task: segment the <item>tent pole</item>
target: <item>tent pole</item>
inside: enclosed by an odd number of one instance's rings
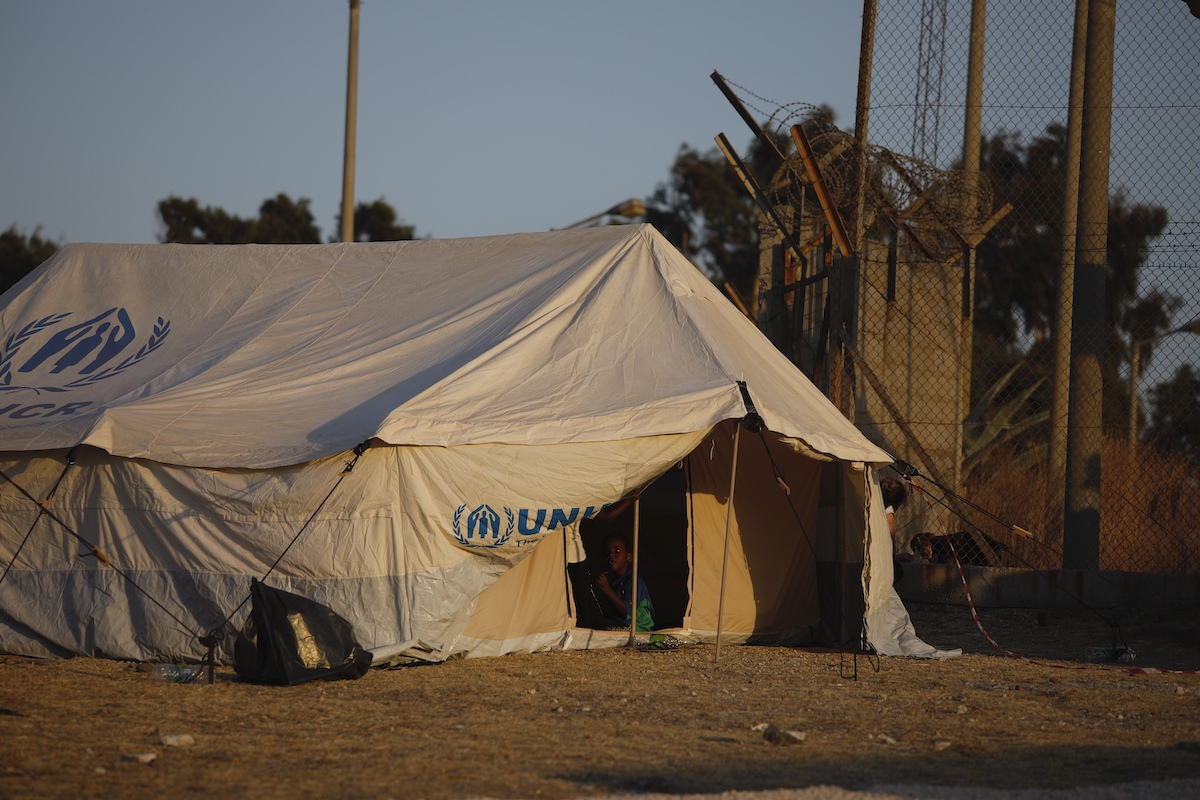
[[[722,629],[729,547],[733,509],[734,492],[739,444],[742,425],[738,423],[735,429],[735,434],[731,470],[731,476],[727,502],[727,517],[723,553],[717,624],[715,661],[719,664],[720,645]]]
[[[631,597],[629,639],[627,644],[632,647],[635,643],[635,637],[637,620],[638,594],[639,546],[640,508],[640,492],[634,500],[633,543],[633,553]]]

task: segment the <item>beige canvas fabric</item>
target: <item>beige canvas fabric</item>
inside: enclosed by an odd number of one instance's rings
[[[812,550],[821,551],[827,516],[868,518],[863,464],[886,464],[888,455],[865,439],[693,266],[648,225],[457,240],[295,246],[69,245],[0,299],[0,467],[11,480],[0,487],[0,561],[11,567],[0,589],[0,650],[45,654],[94,653],[138,659],[200,655],[197,639],[225,620],[223,654],[244,614],[249,581],[257,576],[326,604],[351,621],[363,645],[385,655],[430,659],[603,643],[613,637],[575,629],[564,573],[581,522],[686,457],[694,464],[690,605],[685,626],[701,638],[716,632],[720,566],[727,568],[721,628],[736,637],[808,631],[815,619]],[[743,445],[728,561],[724,560],[725,512],[732,423],[748,413],[739,382],[744,383],[769,433]],[[859,475],[860,494],[843,493],[834,510],[814,476],[824,463]],[[37,506],[57,483],[48,517]],[[781,468],[790,496],[774,479]]]
[[[698,431],[746,413],[735,381],[747,382],[769,428],[799,440],[814,451],[852,460],[888,461],[682,256],[649,226],[614,226],[598,229],[451,240],[292,246],[68,245],[4,297],[0,320],[6,339],[0,362],[0,448],[19,451],[66,449],[85,443],[119,456],[212,468],[266,468],[305,462],[343,452],[364,441],[433,446],[490,443],[530,445],[605,441]]]

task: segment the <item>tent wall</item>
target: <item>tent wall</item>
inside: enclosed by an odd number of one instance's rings
[[[502,574],[522,562],[542,539],[555,536],[670,466],[696,445],[698,433],[601,443],[530,446],[478,445],[443,448],[381,446],[368,449],[350,474],[343,475],[345,456],[267,470],[206,470],[114,457],[93,448],[82,449],[68,469],[64,453],[0,456],[0,470],[40,501],[62,476],[49,509],[145,591],[144,595],[95,558],[79,556],[89,550],[7,482],[0,481],[0,564],[13,563],[0,587],[0,651],[38,655],[76,653],[143,660],[204,654],[196,640],[238,609],[227,637],[245,617],[250,578],[263,576],[282,557],[267,582],[328,605],[352,623],[362,646],[394,654],[410,650],[436,658],[451,655],[480,594]],[[542,604],[531,600],[520,605],[535,616],[522,628],[538,628]]]
[[[3,459],[0,468],[33,496],[42,498],[62,475],[49,510],[130,579],[86,554],[89,549],[7,484],[0,485],[0,560],[13,563],[0,590],[0,650],[22,653],[42,649],[140,660],[200,656],[204,651],[195,639],[238,610],[226,633],[225,652],[231,652],[231,634],[246,616],[250,578],[262,576],[283,556],[268,583],[324,603],[350,620],[363,644],[413,639],[452,627],[459,607],[500,571],[480,575],[445,537],[430,537],[417,547],[400,547],[407,516],[395,488],[402,469],[396,449],[381,449],[360,461],[353,473],[338,483],[345,460],[338,457],[275,470],[201,470],[113,457],[87,448],[64,474],[64,454]],[[420,608],[397,600],[407,597],[438,598]],[[336,493],[323,508],[322,500],[333,489]]]
[[[722,642],[804,643],[811,639],[821,621],[815,553],[817,500],[823,463],[801,455],[768,432],[760,439],[744,433],[740,447],[721,630]],[[479,650],[490,652],[559,640],[563,646],[596,646],[593,634],[569,629],[574,622],[558,610],[570,607],[564,546],[548,536],[527,560],[501,578],[481,596],[465,632]],[[690,526],[689,547],[690,600],[682,631],[700,641],[714,638],[718,627],[734,425],[729,423],[717,427],[688,457]],[[772,458],[780,470],[790,495],[775,480]],[[655,531],[642,526],[642,542],[653,539]],[[601,636],[601,644],[620,644],[622,638]]]
[[[49,509],[130,576],[154,601],[141,594],[6,482],[0,485],[0,560],[13,563],[0,586],[0,651],[36,655],[102,655],[129,659],[195,658],[204,653],[193,633],[207,633],[247,597],[250,578],[260,576],[288,549],[268,582],[326,604],[351,621],[361,642],[383,659],[396,656],[439,660],[455,654],[481,656],[528,651],[621,645],[624,635],[576,629],[565,564],[574,554],[578,520],[555,527],[508,558],[500,548],[477,550],[457,544],[446,522],[439,529],[420,486],[437,485],[436,476],[463,469],[479,487],[536,471],[505,449],[481,445],[473,455],[460,449],[373,447],[338,485],[343,457],[272,470],[200,470],[118,458],[87,448],[64,473],[65,453],[0,458],[0,469],[38,499],[61,478]],[[767,432],[760,437],[742,431],[721,630],[725,641],[800,643],[858,637],[865,598],[870,640],[885,654],[937,656],[916,634],[891,585],[890,541],[886,535],[866,537],[867,530],[887,530],[876,482],[861,465],[813,460]],[[620,494],[668,468],[686,451],[690,478],[688,575],[690,603],[682,629],[698,641],[716,636],[734,428],[731,422],[705,436],[640,442],[625,466],[613,452],[596,451],[592,466],[608,464],[612,492]],[[525,448],[533,463],[561,466],[571,460],[565,454]],[[504,477],[488,476],[482,464],[500,464]],[[245,606],[233,616],[230,632],[245,619]],[[447,517],[456,511],[442,493]]]
[[[867,471],[860,465],[837,462],[825,463],[820,477],[822,506],[820,515],[823,534],[818,550],[818,582],[822,612],[821,640],[828,644],[856,648],[860,642],[865,611],[864,587],[876,579],[868,570],[864,552],[867,527]]]

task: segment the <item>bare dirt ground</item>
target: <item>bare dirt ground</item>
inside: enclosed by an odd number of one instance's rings
[[[1049,612],[1041,622],[1033,612],[983,611],[983,623],[1001,644],[1044,665],[1002,656],[980,635],[962,607],[911,608],[918,633],[937,647],[963,647],[963,657],[942,661],[883,659],[881,663],[828,650],[727,646],[690,645],[666,652],[619,650],[521,655],[370,672],[360,680],[276,688],[240,683],[230,668],[219,668],[215,683],[160,684],[136,664],[85,658],[52,661],[0,655],[0,797],[259,797],[568,798],[647,793],[688,794],[812,787],[867,788],[913,784],[935,787],[903,796],[938,796],[939,787],[1085,788],[1090,797],[1134,781],[1190,780],[1158,785],[1182,797],[1200,787],[1200,676],[1189,674],[1133,675],[1084,663],[1084,647],[1111,642],[1107,625],[1086,612]],[[1200,668],[1200,615],[1194,611],[1129,617],[1123,624],[1126,641],[1139,654],[1133,666],[1186,670]],[[803,736],[795,745],[771,744],[762,723]],[[845,796],[838,790],[814,789],[807,796]],[[121,758],[154,753],[150,764]],[[192,744],[165,744],[184,735]]]

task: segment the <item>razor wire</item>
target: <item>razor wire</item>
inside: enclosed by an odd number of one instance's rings
[[[853,135],[837,128],[816,104],[771,101],[730,80],[739,98],[779,140],[793,124],[805,130],[830,196],[849,230],[863,229],[876,269],[860,268],[850,299],[859,336],[875,337],[865,362],[826,363],[826,345],[837,339],[822,316],[835,289],[819,267],[789,286],[808,286],[800,308],[789,295],[783,306],[801,340],[785,347],[872,439],[898,457],[916,461],[912,438],[939,459],[959,495],[1036,534],[1036,542],[1017,542],[1018,554],[1043,570],[1063,566],[1063,505],[1055,492],[1049,442],[1066,434],[1066,417],[1053,418],[1058,277],[1063,260],[1075,4],[1040,0],[988,0],[986,12],[980,167],[977,179],[962,170],[972,4],[961,0],[878,0],[875,14],[866,159],[860,160]],[[1200,160],[1195,156],[1194,133],[1200,129],[1200,21],[1185,4],[1130,0],[1117,6],[1115,23],[1105,298],[1098,328],[1076,336],[1076,344],[1102,353],[1103,395],[1099,490],[1099,568],[1114,571],[1200,575],[1200,481],[1200,268]],[[783,164],[763,185],[763,194],[795,227],[787,232],[809,259],[829,267],[836,259],[808,176],[798,154],[782,152]],[[887,383],[904,418],[880,419],[880,401],[865,375],[871,370],[894,375]],[[897,523],[907,532],[895,542],[897,552],[907,552],[910,538],[933,526],[923,512],[909,507]],[[985,536],[998,536],[997,522],[971,510]],[[944,372],[957,363],[966,373],[958,385],[947,384]],[[855,388],[849,405],[837,396],[834,378]],[[963,274],[964,243],[975,250],[975,271]],[[962,303],[965,331],[950,321]],[[955,391],[963,394],[958,409],[946,401]],[[865,185],[861,221],[856,192]]]

